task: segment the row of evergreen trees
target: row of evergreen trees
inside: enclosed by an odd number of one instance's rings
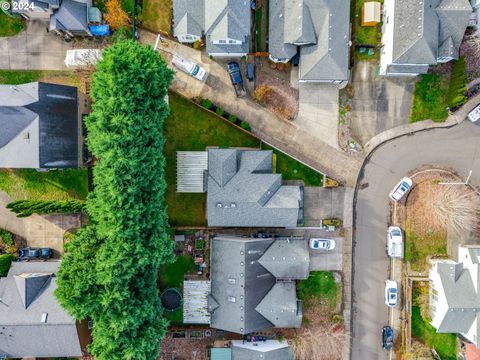
[[[27,217],[35,213],[40,214],[70,213],[73,212],[83,212],[85,209],[85,201],[74,199],[70,199],[68,200],[59,201],[39,200],[21,200],[12,202],[7,205],[7,209],[8,208],[18,215],[16,217]]]
[[[93,342],[88,349],[97,360],[134,360],[157,359],[160,341],[165,334],[168,323],[163,317],[157,286],[158,272],[160,265],[173,260],[173,244],[166,231],[168,223],[165,201],[165,170],[163,124],[169,113],[169,107],[165,100],[173,75],[159,55],[150,47],[144,46],[130,40],[121,40],[105,50],[92,79],[91,92],[93,103],[92,111],[85,121],[88,132],[87,145],[97,159],[93,172],[94,189],[88,198],[86,208],[91,223],[79,231],[74,239],[65,245],[64,255],[58,277],[56,295],[63,307],[76,319],[92,318],[93,322]]]

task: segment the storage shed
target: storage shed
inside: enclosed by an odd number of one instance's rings
[[[381,6],[380,2],[375,1],[371,1],[369,2],[365,2],[361,10],[361,26],[376,26],[381,20]]]

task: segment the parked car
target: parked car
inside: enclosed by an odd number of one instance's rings
[[[397,304],[398,295],[398,291],[397,282],[392,280],[386,280],[385,285],[385,302],[388,307],[395,307]]]
[[[37,248],[25,247],[27,248],[23,248],[19,249],[19,260],[21,261],[25,261],[41,259],[46,260],[52,257],[54,251],[50,248]]]
[[[239,64],[236,62],[231,62],[227,64],[227,69],[231,79],[232,84],[233,84],[236,96],[241,96],[245,94],[245,91],[243,85],[243,81],[241,73]]]
[[[402,232],[400,228],[395,226],[391,226],[388,228],[387,243],[387,252],[390,257],[396,257],[403,258],[403,237]]]
[[[480,105],[479,103],[468,115],[468,119],[473,123],[480,126]]]
[[[327,239],[311,238],[310,241],[310,248],[316,250],[333,250],[335,247],[335,241],[331,239]]]
[[[382,330],[382,345],[383,349],[389,350],[393,347],[394,341],[394,333],[392,327],[388,326],[384,326]]]
[[[253,63],[249,63],[248,65],[247,63],[247,77],[249,81],[253,81],[254,80],[255,72],[255,67]]]
[[[413,182],[410,178],[406,177],[404,177],[394,188],[390,193],[389,195],[390,199],[396,202],[400,201],[404,195],[408,193],[408,192],[411,188],[413,184]]]
[[[208,73],[201,67],[197,64],[181,57],[179,56],[174,56],[172,61],[173,65],[184,72],[201,81],[205,81],[208,75]]]

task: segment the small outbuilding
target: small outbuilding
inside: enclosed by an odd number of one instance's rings
[[[365,2],[362,7],[361,12],[361,26],[376,26],[381,20],[381,3],[377,1],[371,1],[369,2]]]

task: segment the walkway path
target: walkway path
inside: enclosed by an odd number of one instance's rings
[[[315,169],[346,184],[354,185],[361,164],[359,160],[350,157],[341,151],[323,141],[320,134],[310,131],[308,127],[304,128],[299,124],[280,119],[248,98],[236,98],[225,67],[211,60],[196,50],[166,39],[163,43],[159,44],[159,49],[166,60],[170,62],[173,54],[179,54],[200,64],[208,71],[210,75],[205,83],[194,80],[189,76],[178,71],[172,86],[173,90],[189,98],[200,97],[211,99],[214,103],[228,111],[249,122],[255,134],[268,143],[276,147]],[[142,42],[153,45],[156,39],[154,34],[141,30],[140,37]]]
[[[27,218],[17,218],[15,214],[5,207],[12,200],[4,192],[0,190],[0,227],[20,236],[25,239],[27,245],[33,247],[51,247],[54,251],[54,256],[57,256],[63,252],[63,237],[66,230],[73,228],[77,228],[81,226],[81,216],[77,214],[46,215],[42,216],[35,214]]]

